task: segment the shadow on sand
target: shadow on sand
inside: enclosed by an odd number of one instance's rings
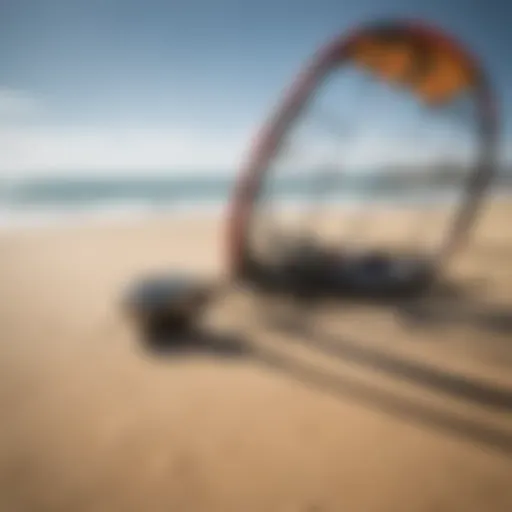
[[[301,317],[308,314],[309,310],[325,302],[341,306],[345,312],[351,308],[370,307],[376,307],[380,309],[390,311],[411,327],[432,328],[451,326],[456,326],[468,328],[494,335],[505,336],[512,340],[512,307],[488,302],[480,299],[488,284],[485,279],[474,279],[463,283],[441,282],[435,283],[431,289],[420,294],[405,297],[395,296],[366,295],[362,297],[350,294],[337,296],[326,300],[308,294],[300,295],[292,293],[285,293],[281,296],[296,309],[296,316]]]
[[[512,412],[512,389],[505,389],[487,382],[473,380],[463,376],[388,352],[383,348],[376,346],[368,346],[356,341],[322,332],[318,329],[302,325],[300,333],[293,337],[291,342],[304,345],[312,349],[321,351],[325,354],[376,372],[389,375],[414,385],[429,388],[433,391],[454,398],[461,399],[482,407],[500,412]]]
[[[461,283],[452,283],[446,282],[437,284],[432,290],[420,298],[403,300],[389,300],[385,302],[381,300],[369,298],[364,304],[375,304],[379,307],[393,310],[402,320],[419,327],[436,327],[449,325],[467,327],[486,332],[490,334],[505,335],[512,334],[512,308],[501,305],[489,303],[480,299],[481,293],[487,286],[485,279],[479,279],[471,282]],[[349,307],[355,303],[351,300],[342,302],[344,306]]]
[[[454,411],[450,412],[416,400],[412,400],[370,384],[363,383],[351,378],[328,372],[312,364],[308,364],[292,356],[256,343],[247,336],[226,335],[203,331],[193,333],[189,336],[171,337],[160,333],[159,339],[145,339],[145,345],[154,354],[161,357],[204,355],[225,358],[242,358],[255,362],[299,380],[304,385],[325,391],[340,398],[356,400],[379,410],[428,427],[438,429],[497,451],[512,457],[512,432],[461,416]],[[437,392],[471,402],[484,408],[507,412],[512,411],[512,390],[499,388],[490,384],[473,380],[388,354],[382,351],[339,338],[335,339],[316,333],[309,332],[307,336],[297,337],[295,341],[307,345],[313,349],[363,367],[406,381],[410,384],[426,387]]]
[[[417,326],[436,327],[450,325],[461,325],[489,332],[490,334],[505,335],[512,335],[512,309],[501,306],[496,306],[473,300],[460,299],[456,300],[427,300],[401,305],[396,309],[405,321],[414,322]]]

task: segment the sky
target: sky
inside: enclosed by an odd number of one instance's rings
[[[322,44],[333,36],[357,24],[385,18],[421,18],[442,27],[466,43],[482,59],[491,76],[500,102],[505,133],[512,127],[512,66],[509,55],[512,37],[506,22],[512,18],[512,6],[501,0],[388,0],[181,0],[0,0],[0,176],[23,176],[37,174],[107,174],[129,172],[232,171],[239,166],[259,125],[264,121],[305,60]]]

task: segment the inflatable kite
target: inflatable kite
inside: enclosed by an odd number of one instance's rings
[[[230,205],[227,232],[227,266],[232,283],[245,283],[281,293],[304,294],[310,297],[351,295],[381,297],[418,295],[425,292],[440,275],[443,264],[461,247],[478,212],[495,171],[498,136],[498,122],[494,96],[488,78],[476,57],[461,44],[444,32],[418,22],[392,21],[364,26],[338,37],[317,52],[293,84],[261,132],[238,179]],[[471,158],[465,162],[466,172],[457,183],[459,193],[455,213],[448,224],[444,237],[434,252],[396,252],[377,249],[355,250],[347,239],[334,246],[324,245],[310,226],[307,237],[281,231],[277,237],[268,234],[267,250],[263,253],[256,248],[254,233],[261,213],[268,208],[264,191],[271,184],[310,193],[314,186],[290,175],[280,186],[278,164],[287,149],[296,127],[308,117],[309,110],[329,82],[355,70],[361,72],[367,80],[392,90],[421,110],[441,117],[456,110],[461,101],[470,106],[471,115],[463,119],[462,128],[472,135]],[[176,286],[167,278],[165,286],[158,280],[136,287],[129,301],[133,312],[147,320],[156,317],[176,318],[179,325],[190,325],[183,318],[194,314],[194,303],[203,303],[202,297],[213,297],[196,284]],[[422,173],[416,173],[413,179],[403,172],[386,187],[402,186],[408,180],[421,180]],[[377,132],[377,142],[388,133],[375,121],[377,115],[373,112],[365,119]],[[352,116],[357,119],[359,110],[370,100],[368,96],[352,105]],[[435,178],[438,185],[450,182],[439,167]],[[379,122],[400,117],[398,111],[378,118]],[[300,165],[314,169],[310,158],[303,158]],[[342,149],[337,166],[345,168]],[[425,152],[434,157],[436,151],[430,148]],[[310,139],[311,146],[318,145],[318,139]],[[339,189],[349,186],[341,179]],[[331,182],[327,189],[339,187]],[[371,156],[371,147],[364,152]]]
[[[494,99],[489,80],[476,58],[459,43],[441,31],[419,23],[398,21],[370,25],[340,36],[319,51],[293,85],[283,101],[263,130],[240,177],[232,202],[228,230],[228,252],[230,269],[234,278],[261,279],[270,268],[256,257],[251,246],[251,232],[262,190],[269,179],[274,161],[279,157],[288,135],[329,78],[355,67],[363,69],[378,81],[409,93],[426,108],[434,112],[448,111],[461,97],[473,103],[475,114],[466,127],[474,132],[473,155],[464,181],[461,185],[462,194],[449,230],[435,257],[410,259],[406,262],[393,261],[392,256],[368,254],[356,261],[351,257],[349,247],[341,248],[335,263],[341,291],[349,285],[369,291],[378,292],[381,285],[386,284],[389,292],[393,287],[420,288],[427,284],[438,274],[441,264],[460,247],[475,217],[495,170],[498,124]],[[395,264],[405,264],[410,272],[398,272]],[[325,274],[326,281],[331,283],[336,280],[334,276]],[[395,280],[393,275],[403,275],[404,281]],[[326,261],[319,259],[318,264],[325,269]]]

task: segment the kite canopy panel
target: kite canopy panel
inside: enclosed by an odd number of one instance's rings
[[[443,37],[431,33],[414,25],[403,25],[397,24],[369,28],[352,37],[347,44],[344,52],[341,56],[343,60],[347,57],[355,63],[386,81],[407,87],[421,99],[430,105],[439,105],[453,100],[455,97],[473,87],[478,79],[478,73],[471,59]]]

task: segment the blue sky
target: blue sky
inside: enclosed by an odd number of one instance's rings
[[[503,106],[507,128],[512,114],[512,98],[507,88],[512,82],[512,67],[509,56],[512,40],[506,20],[512,18],[512,7],[502,0],[432,0],[428,2],[416,0],[260,0],[256,2],[223,0],[0,0],[0,173],[104,171],[138,169],[235,168],[255,131],[306,58],[321,44],[335,34],[355,24],[395,16],[424,18],[451,31],[481,56],[493,79]]]

